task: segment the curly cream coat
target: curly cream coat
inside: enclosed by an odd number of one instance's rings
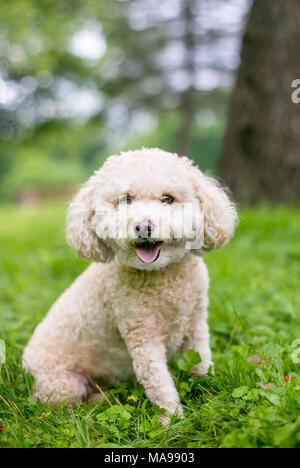
[[[192,348],[199,352],[202,360],[197,369],[198,373],[206,373],[212,365],[207,318],[209,276],[202,256],[210,250],[223,246],[233,235],[237,217],[235,208],[225,191],[215,180],[205,175],[188,159],[156,149],[143,149],[110,157],[82,188],[71,204],[67,220],[67,239],[79,256],[95,261],[61,296],[35,331],[23,355],[24,366],[34,375],[36,395],[41,399],[56,403],[63,399],[83,401],[95,393],[96,385],[106,386],[136,379],[142,384],[151,402],[165,409],[168,414],[182,414],[179,398],[167,365],[167,360],[174,352]],[[165,194],[171,194],[175,203],[169,208],[178,222],[178,209],[185,203],[192,203],[202,215],[203,242],[201,246],[187,248],[187,240],[191,241],[191,232],[175,239],[175,228],[168,216],[163,198]],[[150,241],[158,242],[159,256],[151,261],[141,259],[137,253],[137,231],[128,229],[131,225],[155,215],[162,224],[167,226],[168,236],[158,235],[154,223]],[[124,200],[131,193],[132,202],[126,212],[127,235],[119,239],[107,234],[107,225],[120,224]]]

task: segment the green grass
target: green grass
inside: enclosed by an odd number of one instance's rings
[[[300,210],[262,207],[242,211],[240,226],[234,239],[226,248],[208,255],[207,260],[211,278],[210,303],[210,323],[216,372],[215,376],[197,377],[178,369],[178,358],[172,359],[171,368],[185,408],[185,420],[172,420],[168,427],[161,427],[158,422],[158,409],[151,407],[141,388],[125,384],[111,390],[122,406],[112,397],[111,403],[85,404],[71,411],[67,406],[58,410],[37,403],[32,394],[32,379],[23,373],[20,362],[22,350],[34,328],[57,297],[86,266],[86,262],[78,260],[64,242],[64,222],[65,208],[60,205],[45,205],[33,208],[1,207],[0,212],[0,339],[5,340],[7,349],[7,363],[0,372],[0,447],[271,447],[300,447],[300,386],[299,365],[291,358],[297,356],[297,348],[292,347],[293,340],[300,339],[300,313],[299,276],[300,249],[299,238]]]

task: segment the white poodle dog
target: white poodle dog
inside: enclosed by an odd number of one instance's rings
[[[96,385],[103,387],[137,379],[144,387],[150,402],[166,410],[166,414],[182,414],[179,397],[167,366],[167,359],[175,352],[193,348],[200,353],[202,361],[197,367],[198,373],[205,374],[212,365],[207,321],[208,289],[209,282],[207,270],[202,258],[206,252],[221,247],[232,237],[237,219],[235,207],[222,187],[213,179],[205,175],[188,159],[156,149],[143,149],[111,156],[81,189],[71,204],[67,219],[67,239],[79,257],[95,261],[87,269],[61,296],[35,331],[24,352],[24,366],[34,375],[36,396],[42,400],[57,403],[63,399],[81,401],[90,398],[97,392]]]

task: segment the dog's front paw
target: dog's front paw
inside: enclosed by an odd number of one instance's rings
[[[165,414],[160,414],[159,416],[160,424],[163,426],[165,426],[169,424],[170,422],[170,417]]]
[[[170,410],[165,412],[165,413],[159,415],[160,422],[162,426],[165,426],[169,424],[170,422],[170,416],[174,415],[175,416],[179,418],[183,418],[184,414],[183,413],[183,409],[181,405],[178,405],[175,410],[171,411]]]
[[[214,373],[214,365],[212,361],[210,360],[205,360],[193,368],[193,372],[194,372],[200,375],[207,375],[210,371],[213,375]]]

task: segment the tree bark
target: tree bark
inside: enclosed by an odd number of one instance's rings
[[[181,120],[178,139],[177,152],[182,155],[188,154],[190,148],[192,137],[192,132],[195,120],[196,106],[197,92],[194,86],[196,73],[196,53],[197,39],[195,34],[196,26],[193,11],[195,9],[197,1],[193,0],[184,0],[183,5],[182,15],[184,23],[184,29],[183,42],[185,49],[186,56],[185,59],[185,68],[190,79],[190,84],[187,90],[181,95],[180,114]]]
[[[178,141],[177,148],[177,153],[180,155],[187,155],[190,149],[192,140],[192,133],[195,122],[196,105],[196,91],[194,88],[190,88],[183,97],[183,101],[180,110],[180,124]]]
[[[254,0],[244,35],[240,65],[235,88],[233,92],[230,108],[228,126],[220,162],[220,173],[224,180],[228,183],[237,199],[243,202],[271,201],[282,202],[295,202],[300,200],[300,104],[292,103],[292,82],[300,77],[300,0]]]

